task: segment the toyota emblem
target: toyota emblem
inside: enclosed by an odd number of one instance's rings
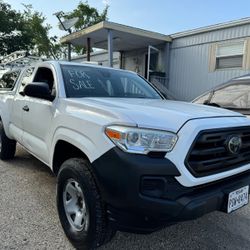
[[[230,153],[235,154],[239,153],[240,150],[242,146],[242,141],[241,137],[236,135],[235,137],[235,135],[230,137],[229,137],[227,141],[228,141],[227,146],[227,148]]]

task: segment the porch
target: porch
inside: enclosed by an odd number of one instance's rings
[[[111,22],[105,21],[68,35],[60,39],[62,43],[85,47],[87,52],[84,57],[86,61],[91,61],[93,55],[91,52],[93,48],[105,50],[107,58],[107,66],[113,67],[115,62],[116,63],[115,67],[128,70],[134,71],[141,75],[147,79],[162,85],[162,86],[167,87],[168,72],[169,64],[169,45],[171,41],[170,36],[165,35],[145,30],[127,26]],[[105,53],[101,53],[103,58]],[[119,62],[117,65],[117,56]],[[95,53],[95,60],[97,58]]]

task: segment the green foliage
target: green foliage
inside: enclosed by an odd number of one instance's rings
[[[107,4],[106,6],[102,12],[100,12],[95,8],[90,6],[87,1],[83,3],[84,2],[80,1],[76,9],[73,10],[69,15],[65,16],[65,17],[69,19],[74,17],[78,17],[79,21],[76,23],[72,29],[74,31],[78,31],[85,28],[103,21],[108,20],[108,10],[109,6]],[[77,54],[84,54],[86,51],[86,47],[82,46],[74,46],[73,51]]]
[[[47,57],[50,57],[51,55],[50,51],[51,47],[51,43],[49,37],[49,31],[51,28],[48,24],[44,25],[44,23],[46,19],[42,14],[36,11],[34,11],[31,5],[24,5],[25,9],[23,15],[22,15],[24,23],[25,23],[25,31],[28,33],[32,34],[32,45],[33,51],[36,55],[41,56],[43,55]]]
[[[25,25],[23,21],[22,14],[14,10],[12,10],[10,5],[1,1],[0,2],[0,45],[1,43],[0,50],[0,55],[5,55],[17,50],[29,50],[31,46],[31,41],[32,39],[30,34],[26,32],[26,30]]]
[[[23,15],[24,22],[28,33],[32,34],[32,41],[33,47],[32,54],[35,55],[40,56],[44,56],[48,58],[59,59],[65,54],[64,50],[65,50],[64,46],[58,43],[58,39],[57,36],[49,37],[49,32],[52,27],[48,24],[45,24],[46,18],[43,14],[39,12],[34,10],[31,5],[24,5],[25,9]]]
[[[50,37],[49,32],[52,27],[46,23],[46,17],[41,12],[35,11],[31,5],[24,5],[24,12],[19,12],[13,9],[12,9],[10,5],[2,0],[0,0],[0,57],[18,50],[25,50],[34,55],[50,58],[59,59],[66,56],[66,45],[62,45],[58,42],[58,38],[56,36]],[[108,7],[107,5],[103,11],[104,12],[100,12],[95,8],[89,6],[88,2],[79,2],[77,8],[69,15],[65,18],[79,17],[79,20],[73,29],[75,31],[82,29],[107,19]],[[77,47],[73,50],[78,54],[81,54],[85,52],[85,48]]]
[[[81,1],[80,1],[76,9],[73,10],[70,15],[67,16],[67,18],[79,17],[79,20],[74,27],[74,31],[77,31],[85,28],[100,22],[103,21],[107,20],[108,8],[109,8],[108,4],[102,12],[100,12],[95,8],[90,6],[87,1],[84,3]]]
[[[22,13],[12,9],[10,5],[0,0],[0,56],[3,56],[12,52],[19,50],[25,50],[34,55],[57,59],[61,58],[64,53],[64,47],[57,42],[57,36],[49,37],[49,32],[51,28],[50,24],[45,24],[46,18],[43,14],[34,10],[31,5],[24,5],[25,9]]]

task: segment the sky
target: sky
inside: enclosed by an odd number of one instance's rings
[[[178,32],[210,25],[242,18],[249,17],[250,15],[250,0],[190,0],[128,0],[88,0],[89,5],[95,7],[102,12],[107,2],[110,6],[108,15],[109,21],[145,29],[169,35]],[[22,10],[22,3],[28,4],[32,4],[35,10],[42,12],[47,18],[47,23],[52,25],[51,35],[63,36],[67,33],[58,30],[58,19],[52,14],[59,11],[69,12],[73,10],[79,2],[79,0],[3,0],[8,3],[15,9]]]

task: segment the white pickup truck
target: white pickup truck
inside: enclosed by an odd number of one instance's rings
[[[96,66],[64,62],[43,62],[34,67],[28,67],[21,73],[16,82],[12,80],[12,85],[2,82],[0,91],[1,145],[0,156],[3,161],[15,157],[16,142],[22,145],[25,149],[50,167],[57,177],[57,207],[62,226],[67,236],[74,246],[79,249],[93,249],[109,241],[117,230],[141,233],[152,232],[175,222],[197,218],[205,214],[216,210],[228,213],[240,208],[248,203],[250,176],[250,120],[241,114],[219,108],[166,100],[153,86],[135,73]]]

